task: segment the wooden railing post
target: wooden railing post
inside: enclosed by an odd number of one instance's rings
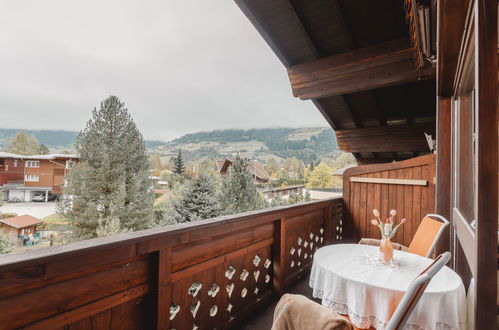
[[[332,211],[332,206],[329,206],[325,208],[325,223],[324,227],[325,231],[324,236],[325,245],[332,244],[333,242],[334,233],[335,227],[335,223],[333,222]]]
[[[160,249],[158,255],[158,282],[157,287],[158,289],[156,297],[157,297],[157,329],[165,330],[170,328],[169,325],[169,317],[171,290],[171,248]]]
[[[286,239],[285,230],[286,220],[284,216],[277,221],[274,222],[274,232],[275,242],[273,246],[273,269],[274,273],[273,282],[273,288],[275,292],[279,295],[284,294],[285,290],[285,255]]]

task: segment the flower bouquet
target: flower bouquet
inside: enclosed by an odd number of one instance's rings
[[[390,216],[384,223],[380,217],[380,213],[377,209],[373,209],[373,215],[378,219],[372,219],[371,223],[379,227],[382,238],[380,245],[380,250],[381,258],[384,263],[391,263],[393,259],[393,246],[391,242],[391,238],[395,235],[398,229],[402,224],[406,223],[406,219],[404,217],[400,222],[400,223],[394,226],[395,222],[395,217],[398,211],[394,210],[390,210]]]

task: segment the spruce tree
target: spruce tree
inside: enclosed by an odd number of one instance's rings
[[[181,149],[178,149],[178,151],[177,156],[173,159],[174,167],[174,171],[172,171],[176,174],[182,175],[184,173],[185,169],[185,165],[183,160],[182,153]]]
[[[74,166],[70,174],[66,191],[66,196],[61,205],[61,209],[70,219],[77,237],[81,239],[114,234],[125,231],[150,228],[153,222],[153,205],[154,197],[149,177],[149,161],[143,139],[124,104],[115,96],[111,96],[99,104],[101,108],[93,110],[92,117],[87,123],[85,129],[79,133],[76,142],[76,152],[80,158],[78,163]]]
[[[176,223],[187,222],[215,217],[221,214],[220,206],[217,197],[215,182],[207,175],[200,175],[200,176],[187,182],[180,199],[174,202],[173,208],[174,212],[173,216]]]
[[[252,176],[247,167],[247,161],[238,156],[232,164],[229,175],[222,184],[221,195],[220,199],[222,208],[225,214],[232,214],[249,211],[265,207],[265,202],[258,192]]]

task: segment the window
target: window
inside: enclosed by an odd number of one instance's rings
[[[26,167],[29,168],[39,168],[40,166],[40,161],[26,161]]]
[[[18,161],[16,158],[13,162],[13,166],[16,167],[18,166]]]
[[[25,181],[30,182],[39,182],[39,176],[37,175],[29,174],[25,176]]]

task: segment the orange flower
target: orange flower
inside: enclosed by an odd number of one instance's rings
[[[374,219],[372,219],[371,222],[373,225],[378,225],[378,221]]]

